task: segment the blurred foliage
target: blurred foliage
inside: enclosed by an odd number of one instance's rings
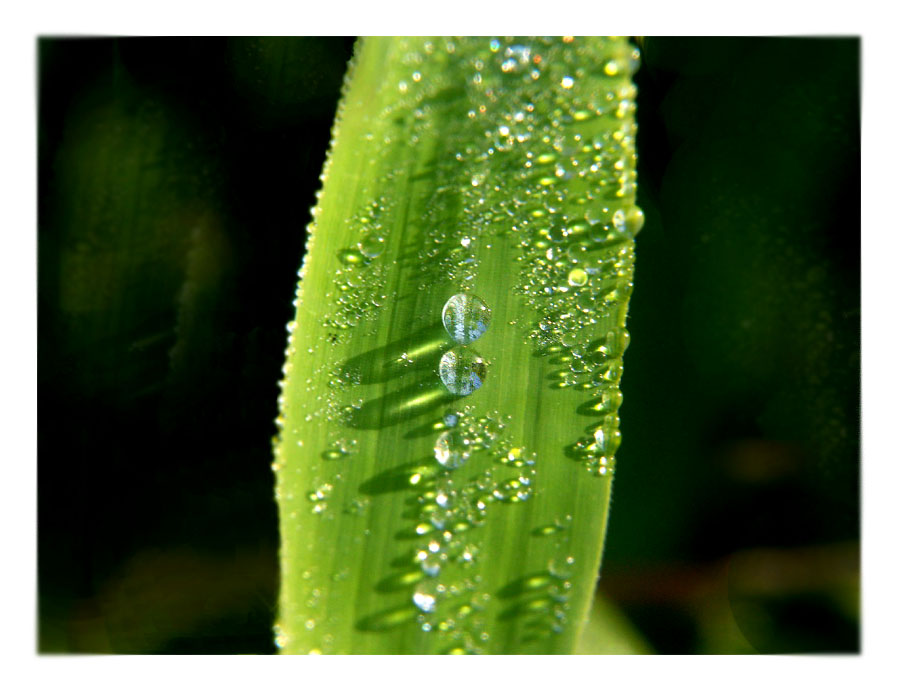
[[[852,39],[647,39],[644,43],[644,65],[636,79],[639,89],[639,190],[648,221],[641,235],[629,324],[633,340],[624,364],[621,450],[601,590],[618,599],[660,652],[762,651],[767,652],[848,651],[858,648],[859,428],[859,43]],[[759,588],[757,573],[771,582]],[[720,636],[723,627],[739,639]]]
[[[272,652],[278,540],[270,456],[285,335],[303,244],[351,40],[339,38],[257,39],[46,39],[39,40],[39,372],[38,452],[39,646],[43,652]],[[659,652],[847,652],[859,647],[859,46],[856,39],[645,39],[638,83],[640,198],[648,221],[639,238],[621,411],[623,434],[600,590],[647,641],[634,647]]]
[[[277,524],[270,459],[285,334],[307,224],[352,40],[314,39],[45,39],[40,41],[39,378],[39,541],[40,649],[47,651],[211,652],[274,651],[271,636],[277,581]]]

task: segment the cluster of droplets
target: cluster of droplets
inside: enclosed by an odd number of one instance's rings
[[[338,254],[340,265],[335,275],[334,288],[331,293],[333,309],[325,319],[325,324],[334,330],[330,333],[330,343],[340,343],[347,339],[348,330],[363,321],[371,319],[386,302],[385,279],[394,261],[386,262],[383,257],[387,243],[387,226],[382,222],[392,214],[391,202],[383,196],[367,203],[361,211],[350,218],[347,223],[358,229],[358,240],[355,246],[341,249]]]
[[[352,437],[347,436],[335,439],[329,447],[322,453],[322,457],[327,460],[336,460],[348,457],[357,453],[359,448],[359,444],[357,439]]]
[[[496,412],[488,416],[477,416],[471,404],[459,410],[450,410],[434,425],[438,435],[434,445],[432,463],[412,470],[409,485],[418,491],[416,523],[412,531],[419,540],[413,551],[412,562],[418,575],[411,575],[412,590],[410,599],[418,614],[416,619],[423,630],[441,634],[448,651],[480,652],[487,641],[483,613],[491,596],[480,587],[481,579],[474,567],[479,561],[483,549],[472,530],[482,526],[492,505],[525,502],[533,496],[536,473],[535,455],[510,443],[507,432],[509,419]]]
[[[496,64],[489,70],[474,64],[477,83],[487,107],[469,112],[472,118],[484,122],[494,169],[509,160],[509,175],[519,181],[512,208],[495,205],[494,211],[512,213],[510,228],[519,247],[520,279],[516,290],[539,316],[527,334],[539,352],[548,358],[550,388],[583,390],[589,399],[579,409],[579,413],[598,417],[566,451],[599,476],[614,468],[614,454],[619,442],[617,410],[620,404],[621,358],[629,339],[624,326],[626,304],[631,292],[634,263],[634,238],[644,224],[643,212],[633,203],[636,191],[634,110],[636,91],[630,77],[639,65],[639,51],[623,42],[587,43],[566,36],[560,41],[493,39],[488,47]],[[511,78],[520,85],[541,84],[543,92],[501,88]]]
[[[464,308],[477,306],[471,293],[483,249],[501,241],[519,248],[519,294],[541,317],[525,331],[538,352],[547,359],[549,388],[584,391],[586,400],[578,409],[593,421],[565,452],[599,476],[610,472],[619,442],[618,417],[621,357],[629,338],[623,324],[634,264],[634,237],[643,224],[643,214],[635,204],[635,89],[630,78],[639,63],[639,52],[622,41],[563,39],[410,39],[402,52],[407,73],[397,85],[397,101],[376,117],[408,120],[371,147],[374,156],[390,156],[398,180],[425,178],[438,182],[426,189],[422,217],[411,222],[422,234],[408,247],[391,243],[391,263],[408,263],[424,290],[433,276],[459,288],[455,309],[444,311],[444,326],[456,345],[442,356],[438,371],[446,389],[457,396],[469,395],[483,384],[487,365],[468,345],[485,332]],[[407,484],[416,491],[417,519],[411,533],[418,541],[401,584],[412,586],[410,605],[422,630],[443,634],[449,653],[485,652],[488,636],[482,616],[491,598],[472,569],[484,552],[469,530],[479,527],[492,504],[525,502],[534,494],[535,457],[506,439],[502,417],[475,417],[471,406],[450,413],[436,425],[433,460],[411,469]],[[384,304],[387,232],[398,212],[375,198],[346,222],[359,229],[357,244],[341,251],[328,322],[330,342],[338,343]],[[573,556],[563,554],[523,588],[523,612],[556,633],[565,626]],[[310,491],[310,508],[322,516],[332,496],[333,478]],[[423,157],[417,148],[420,141],[434,141],[433,124],[441,122],[443,155]],[[322,456],[336,460],[355,454],[355,439],[334,440]],[[542,536],[561,536],[566,522],[536,528]],[[342,415],[334,401],[318,406],[331,419]],[[469,70],[464,86],[449,82],[446,75]],[[465,91],[466,117],[458,118],[460,88]],[[286,355],[290,364],[296,352],[291,334]],[[335,391],[350,384],[337,377]]]
[[[455,39],[443,47],[408,45],[409,70],[423,74],[436,59],[468,71],[466,83],[467,119],[441,119],[451,127],[443,135],[454,157],[436,157],[434,177],[445,183],[432,190],[423,224],[428,240],[418,253],[421,264],[469,292],[479,256],[473,249],[510,237],[519,250],[520,278],[516,289],[540,316],[528,334],[538,350],[551,359],[550,387],[582,389],[591,400],[583,413],[599,417],[567,451],[597,475],[611,471],[617,436],[621,356],[629,337],[624,328],[625,307],[632,290],[634,238],[644,224],[643,212],[633,203],[636,194],[635,109],[636,90],[631,78],[641,62],[638,49],[621,40],[585,40],[566,38]],[[440,377],[454,394],[468,395],[481,384],[485,367],[483,360],[458,346],[445,355]],[[412,80],[405,91],[417,113],[443,108],[450,100],[435,97],[454,87],[435,80]],[[504,193],[510,181],[515,182],[513,195]],[[448,217],[457,219],[452,229],[445,224]]]
[[[412,153],[438,121],[442,124],[441,140],[447,143],[446,155],[429,158],[421,174],[439,183],[427,192],[420,225],[428,240],[417,248],[419,264],[432,276],[441,276],[466,291],[472,288],[480,257],[476,249],[512,232],[530,231],[535,222],[563,209],[591,224],[612,222],[611,215],[635,196],[634,113],[636,90],[630,78],[641,62],[638,49],[618,40],[581,40],[565,37],[548,39],[482,38],[449,39],[439,42],[409,39],[401,51],[406,72],[397,85],[399,99],[381,116],[407,117],[408,149]],[[446,75],[468,72],[465,84],[466,118],[455,117],[459,99],[446,97],[460,90]],[[513,178],[526,183],[511,197],[504,193]],[[422,168],[413,158],[409,166]]]
[[[565,452],[568,457],[583,463],[588,470],[601,477],[614,470],[614,456],[621,440],[618,412],[622,399],[619,385],[622,373],[621,359],[629,338],[625,328],[615,328],[607,331],[605,336],[586,343],[575,341],[569,344],[554,342],[543,347],[540,352],[547,357],[550,370],[547,376],[549,387],[557,389],[570,388],[584,393],[588,398],[578,406],[577,413],[595,419],[584,430],[584,434],[566,448]]]

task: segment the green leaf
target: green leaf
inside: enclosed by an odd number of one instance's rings
[[[609,654],[653,654],[652,649],[638,631],[609,599],[596,595],[588,618],[576,647],[575,654],[586,655]]]
[[[375,39],[361,42],[346,85],[302,270],[285,363],[275,463],[280,514],[282,587],[276,642],[287,653],[572,653],[590,604],[601,556],[618,435],[620,362],[629,337],[624,328],[633,271],[633,238],[644,218],[635,204],[634,89],[631,79],[638,53],[625,39]],[[459,293],[464,307],[481,300],[491,313],[487,329],[470,344],[457,344],[454,337],[479,335],[487,320],[444,306]]]

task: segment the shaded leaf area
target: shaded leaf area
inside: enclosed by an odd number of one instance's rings
[[[860,303],[859,42],[853,39],[646,39],[643,66],[639,74],[640,201],[648,220],[638,242],[639,263],[629,325],[632,335],[623,382],[622,444],[601,591],[619,603],[660,652],[848,652],[859,647],[859,337]]]
[[[107,652],[267,652],[273,649],[271,634],[277,577],[277,530],[270,459],[284,331],[304,237],[351,42],[343,39],[47,39],[39,40],[39,397],[38,430],[39,650],[46,651]]]

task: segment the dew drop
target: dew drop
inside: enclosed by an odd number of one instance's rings
[[[462,293],[452,296],[445,304],[442,311],[442,318],[443,324],[449,335],[458,343],[467,344],[480,338],[488,328],[491,320],[491,310],[481,298],[472,294]]]
[[[641,52],[637,47],[633,47],[628,60],[628,68],[631,75],[633,75],[640,68],[641,62]]]
[[[584,286],[588,280],[588,275],[582,268],[574,268],[569,272],[568,279],[568,283],[570,286],[577,287]]]
[[[631,206],[625,213],[625,217],[624,222],[625,230],[633,236],[637,234],[644,226],[645,218],[643,211],[638,206]]]
[[[614,453],[618,448],[621,441],[621,433],[617,430],[609,431],[602,427],[594,431],[595,450],[604,455]]]
[[[441,358],[439,365],[439,376],[450,393],[457,395],[469,395],[481,387],[486,376],[486,363],[477,353],[467,347],[459,346],[446,352]]]
[[[368,258],[371,259],[375,258],[382,254],[385,246],[385,239],[380,235],[376,233],[369,233],[358,244],[360,252]]]
[[[439,575],[442,567],[440,557],[432,555],[424,559],[421,564],[422,571],[429,577],[435,577]]]
[[[289,638],[278,623],[274,627],[275,636],[274,641],[277,648],[282,649],[286,647],[289,643]]]
[[[434,596],[423,591],[417,590],[414,594],[412,600],[416,607],[420,609],[422,612],[429,613],[433,612],[435,610],[436,600]]]
[[[440,465],[449,469],[454,469],[463,465],[471,455],[472,445],[463,433],[457,430],[450,430],[442,433],[438,436],[434,446],[434,452],[435,458]]]

